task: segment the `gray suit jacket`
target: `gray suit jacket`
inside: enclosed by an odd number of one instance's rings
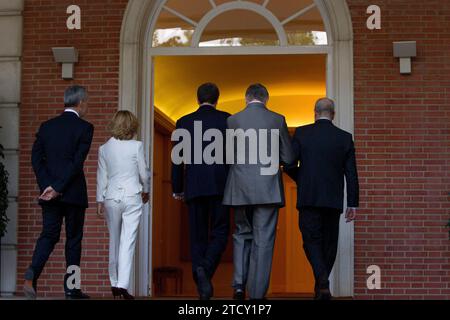
[[[245,164],[237,164],[236,157],[233,165],[231,165],[225,189],[223,204],[231,206],[260,205],[273,205],[283,207],[285,203],[283,180],[281,170],[277,167],[274,175],[261,175],[261,168],[269,168],[271,165],[262,165],[258,158],[258,164],[249,164],[249,146],[248,139],[245,147],[246,155],[246,159]],[[267,109],[262,103],[252,103],[247,108],[228,119],[228,129],[242,129],[246,131],[249,129],[265,129],[269,132],[267,156],[272,155],[271,144],[271,129],[277,129],[279,133],[279,137],[275,137],[279,142],[279,158],[280,164],[290,164],[295,160],[290,141],[290,138],[286,122],[284,117]],[[258,156],[260,151],[258,142]],[[235,151],[236,149],[236,138],[235,140]]]

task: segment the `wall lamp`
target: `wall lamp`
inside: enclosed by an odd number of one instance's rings
[[[394,57],[400,58],[400,74],[412,74],[412,67],[411,58],[416,57],[417,53],[416,41],[403,41],[401,42],[393,42],[394,52]]]
[[[62,63],[62,78],[65,80],[70,80],[74,79],[74,63],[78,63],[78,52],[76,48],[72,47],[56,47],[52,49],[54,57],[56,63]]]

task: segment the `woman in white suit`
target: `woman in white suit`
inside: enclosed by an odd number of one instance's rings
[[[128,291],[138,229],[143,207],[149,200],[150,174],[146,164],[142,142],[134,140],[138,129],[138,120],[133,114],[127,111],[119,111],[112,120],[110,127],[112,135],[108,142],[100,147],[98,156],[97,189],[98,215],[106,218],[110,236],[109,274],[114,298],[135,299]]]

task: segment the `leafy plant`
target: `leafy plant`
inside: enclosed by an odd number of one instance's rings
[[[6,170],[3,162],[4,156],[4,148],[0,143],[0,238],[6,234],[6,230],[7,224],[9,220],[7,216],[8,200],[8,174]]]
[[[446,225],[449,229],[448,233],[449,231],[449,240],[450,238],[450,219],[447,225]]]

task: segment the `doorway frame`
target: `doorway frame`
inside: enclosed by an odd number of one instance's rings
[[[352,133],[354,132],[354,120],[353,51],[353,32],[350,12],[345,0],[313,0],[322,15],[328,38],[328,46],[278,46],[246,47],[214,47],[152,48],[152,33],[162,7],[166,0],[130,0],[124,14],[121,32],[119,82],[119,110],[128,110],[138,115],[141,120],[140,136],[144,144],[149,166],[153,167],[154,96],[154,85],[153,76],[154,72],[153,57],[157,56],[210,55],[244,55],[327,54],[327,95],[335,100],[339,110],[335,122],[339,127]],[[153,289],[152,276],[152,205],[146,205],[140,226],[139,235],[136,250],[133,287],[135,294],[141,296],[152,296]],[[338,255],[330,281],[333,294],[338,297],[352,297],[354,293],[354,225],[345,223],[342,217],[340,233]]]

